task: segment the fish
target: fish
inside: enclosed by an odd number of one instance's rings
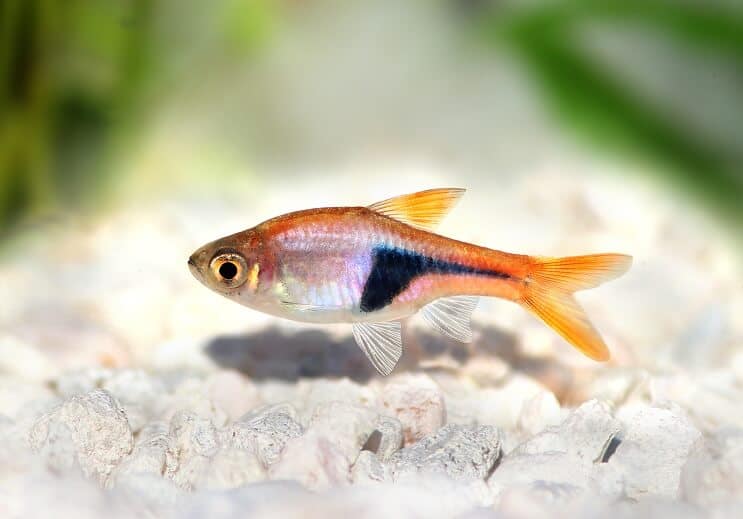
[[[581,352],[597,362],[610,359],[609,349],[573,294],[578,291],[593,288],[628,271],[633,260],[628,254],[608,253],[561,257],[548,257],[509,253],[449,238],[434,232],[440,222],[465,193],[463,188],[438,188],[399,196],[365,206],[315,208],[288,213],[268,220],[249,229],[213,241],[197,249],[188,259],[188,265],[195,278],[214,292],[253,309],[281,318],[310,323],[350,323],[355,341],[378,372],[386,376],[393,371],[403,352],[401,321],[419,312],[434,329],[455,341],[472,342],[471,317],[480,297],[495,297],[515,302],[535,315]]]

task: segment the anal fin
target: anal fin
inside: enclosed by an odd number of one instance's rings
[[[375,323],[363,322],[353,324],[353,334],[357,343],[378,372],[385,376],[391,373],[402,355],[401,324],[397,321]]]
[[[453,296],[438,299],[427,305],[421,310],[424,318],[439,332],[460,342],[467,343],[471,342],[472,338],[471,323],[471,316],[479,300],[478,296]]]

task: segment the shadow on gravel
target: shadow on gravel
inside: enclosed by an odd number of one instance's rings
[[[350,336],[340,340],[321,330],[313,329],[292,333],[288,333],[278,327],[271,327],[252,334],[216,337],[205,346],[205,353],[221,367],[237,370],[257,380],[277,379],[295,382],[298,378],[347,377],[359,383],[379,376]],[[418,328],[403,327],[404,353],[394,373],[451,369],[477,356],[498,357],[510,365],[512,369],[523,372],[537,379],[552,379],[548,386],[561,386],[563,381],[555,379],[555,364],[551,361],[526,357],[521,354],[514,336],[496,327],[483,327],[476,330],[476,340],[471,344],[461,344],[435,333]]]

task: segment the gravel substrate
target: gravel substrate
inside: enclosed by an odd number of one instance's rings
[[[518,306],[484,299],[475,312],[474,343],[460,346],[423,328],[417,318],[403,326],[405,354],[390,378],[378,377],[351,339],[348,327],[309,327],[278,321],[217,297],[190,278],[184,261],[196,245],[281,210],[253,203],[255,214],[183,202],[112,213],[94,225],[28,239],[0,270],[0,283],[13,294],[0,302],[0,518],[161,517],[535,517],[735,517],[743,503],[743,288],[735,258],[706,223],[630,191],[546,173],[527,182],[469,197],[445,234],[514,251],[567,253],[614,251],[633,253],[636,265],[625,278],[579,296],[612,348],[613,361],[605,366],[583,358]],[[475,216],[495,208],[511,223],[487,228]],[[307,206],[306,199],[282,199],[282,210]],[[340,192],[333,199],[358,200]]]
[[[2,380],[3,402],[15,401],[15,416],[0,421],[3,517],[42,517],[52,506],[60,516],[121,517],[145,514],[168,517],[236,517],[246,514],[322,516],[352,512],[363,517],[450,516],[466,512],[512,516],[625,515],[661,513],[669,517],[698,517],[713,511],[725,516],[739,500],[743,481],[743,430],[726,427],[706,431],[692,413],[669,401],[647,402],[640,387],[630,389],[633,396],[618,401],[590,399],[573,409],[560,407],[553,394],[532,379],[510,371],[488,389],[479,387],[468,363],[458,373],[404,374],[360,384],[346,379],[255,382],[235,371],[221,370],[206,374],[163,373],[126,369],[94,369],[65,374],[46,386],[29,386],[5,376]],[[643,379],[643,388],[682,381]],[[615,374],[607,373],[601,383],[616,384]],[[703,416],[704,402],[697,403]]]

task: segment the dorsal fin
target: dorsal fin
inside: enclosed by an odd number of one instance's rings
[[[458,188],[441,188],[439,189],[432,189],[404,195],[384,200],[368,206],[369,209],[412,226],[426,230],[434,230],[443,218],[463,195],[466,190]]]

